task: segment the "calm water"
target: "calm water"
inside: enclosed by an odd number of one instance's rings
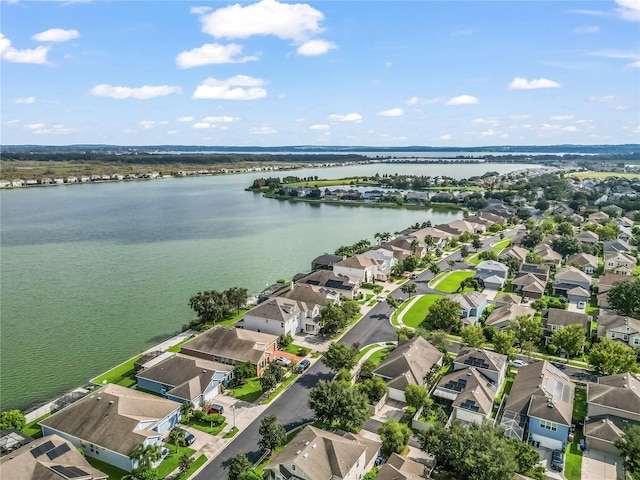
[[[383,209],[281,202],[242,190],[260,175],[243,175],[23,189],[1,192],[1,274],[0,401],[2,409],[35,405],[85,383],[89,379],[175,333],[194,316],[187,305],[189,297],[200,290],[244,286],[252,295],[279,278],[289,279],[297,273],[308,270],[311,258],[366,237],[372,241],[374,232],[398,230],[429,219],[435,224],[461,217],[460,211]],[[444,175],[460,178],[495,170],[505,173],[525,165],[387,165],[301,170],[294,175],[327,178],[384,173]]]

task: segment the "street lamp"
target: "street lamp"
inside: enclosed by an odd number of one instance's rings
[[[233,422],[233,426],[234,430],[236,428],[235,415],[235,405],[232,405],[232,410]]]

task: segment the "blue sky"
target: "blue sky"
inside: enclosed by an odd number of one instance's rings
[[[2,28],[0,40],[2,121],[1,144],[50,144],[99,143],[129,145],[174,144],[205,145],[289,145],[448,146],[640,143],[640,0],[590,1],[328,1],[297,3],[271,0],[257,2],[125,1],[1,1]]]

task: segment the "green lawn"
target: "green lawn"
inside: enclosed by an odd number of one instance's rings
[[[22,430],[23,433],[35,439],[42,437],[42,430],[38,423],[42,420],[52,415],[49,413],[25,425],[25,426]]]
[[[493,245],[493,248],[496,249],[501,250],[507,248],[511,243],[511,239],[506,239]]]
[[[479,252],[467,256],[464,260],[464,262],[470,264],[477,265],[482,261],[479,257]]]
[[[443,297],[441,295],[431,294],[425,294],[420,297],[402,317],[402,322],[409,327],[416,328],[424,319],[429,310],[429,307],[438,299]]]
[[[252,403],[256,401],[262,394],[262,389],[258,378],[256,377],[254,378],[248,379],[244,385],[237,387],[232,389],[235,398]]]
[[[194,454],[196,451],[187,447],[181,447],[179,453],[170,453],[159,466],[156,470],[157,476],[160,479],[164,479],[172,472],[178,468],[179,458],[186,453],[190,456]]]
[[[448,293],[453,293],[457,292],[460,286],[460,282],[465,279],[475,276],[475,271],[458,271],[450,272],[432,288]],[[464,290],[467,291],[473,291],[472,287]]]
[[[574,441],[570,444],[565,456],[565,468],[564,473],[567,480],[581,480],[581,470],[582,456],[583,452],[579,448],[579,441],[584,438],[582,431],[577,429],[574,436]]]
[[[291,354],[303,357],[307,355],[311,350],[310,348],[297,345],[293,344],[291,344],[284,348],[280,348],[280,350],[284,351]]]
[[[101,461],[92,457],[86,457],[86,459],[93,467],[108,475],[108,480],[121,480],[125,478],[129,478],[129,473],[116,467]]]
[[[211,427],[211,422],[205,421],[201,422],[191,418],[187,422],[183,422],[187,425],[196,429],[214,436],[219,434],[222,430],[227,424],[226,421],[219,425]],[[180,449],[181,453],[184,447]]]
[[[357,358],[358,361],[370,350],[379,346],[379,344],[372,344],[370,345],[369,345],[360,350],[356,358]]]
[[[141,354],[119,365],[102,375],[91,380],[94,383],[102,385],[108,383],[114,383],[128,388],[136,384],[136,379],[134,373],[134,363],[141,358],[143,354]]]
[[[238,429],[237,427],[233,427],[222,437],[225,438],[230,438],[237,434],[239,430]]]
[[[372,354],[369,358],[373,363],[377,367],[389,354],[393,349],[394,348],[384,348],[386,349],[382,349],[378,350]]]
[[[177,344],[171,347],[166,350],[168,352],[179,353],[181,349],[181,345],[190,340],[194,338],[193,336],[191,337],[189,337],[183,340]]]
[[[572,419],[573,423],[577,423],[583,420],[587,413],[586,390],[585,388],[576,388],[575,391],[573,411],[572,415]]]
[[[267,398],[260,402],[262,404],[267,404],[271,402],[279,393],[285,389],[297,378],[298,374],[293,373],[288,377],[279,385],[276,388]]]
[[[195,460],[191,467],[187,470],[183,476],[177,478],[183,479],[187,479],[197,471],[200,467],[206,463],[207,459],[207,457],[203,454],[196,458]]]
[[[630,179],[636,178],[640,178],[640,174],[627,173],[611,172],[593,172],[589,171],[587,172],[576,172],[571,174],[571,176],[582,178],[601,179],[611,177],[616,177]]]

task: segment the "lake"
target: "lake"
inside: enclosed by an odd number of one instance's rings
[[[178,332],[194,316],[187,302],[197,291],[242,286],[253,295],[280,278],[291,279],[296,273],[308,271],[313,257],[365,238],[373,242],[374,232],[402,230],[412,224],[429,220],[435,225],[462,217],[460,211],[444,209],[421,210],[365,208],[271,200],[243,190],[257,177],[283,175],[274,173],[181,178],[144,181],[16,189],[1,191],[0,260],[0,302],[2,306],[0,349],[1,384],[0,401],[3,410],[38,405],[87,382],[91,378]],[[303,169],[285,174],[326,178],[393,173],[463,178],[494,170],[503,173],[532,166],[511,164],[413,165],[380,164],[322,169]]]

